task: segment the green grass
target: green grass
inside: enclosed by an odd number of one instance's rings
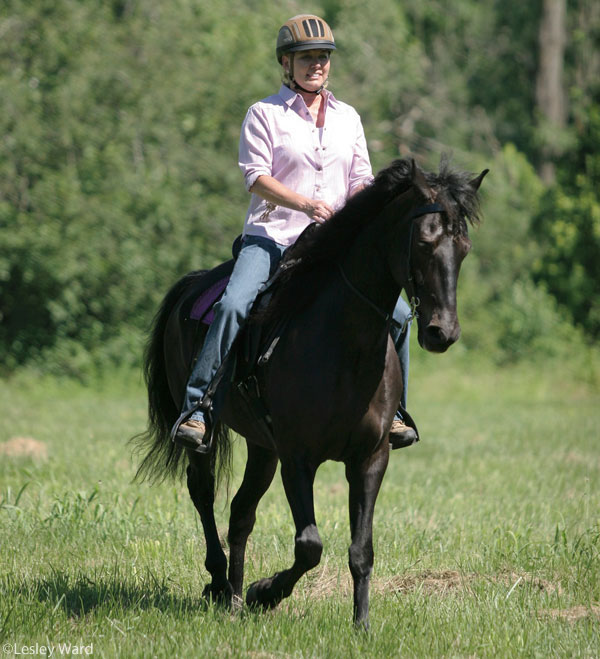
[[[60,643],[91,646],[96,657],[192,657],[215,656],[286,657],[496,657],[600,656],[600,408],[596,373],[581,380],[556,365],[532,365],[498,371],[471,363],[469,355],[458,350],[442,358],[415,353],[410,404],[424,440],[418,446],[394,452],[377,504],[374,530],[375,564],[371,593],[371,633],[354,632],[351,625],[352,594],[347,565],[347,489],[341,464],[328,463],[318,472],[315,490],[317,517],[325,548],[320,566],[301,581],[291,597],[273,612],[232,614],[205,606],[200,595],[207,578],[200,524],[183,483],[164,483],[153,487],[131,483],[136,465],[125,440],[145,426],[145,402],[141,383],[128,381],[88,389],[54,380],[37,382],[23,377],[0,383],[0,444],[19,436],[42,442],[47,456],[0,455],[0,639],[11,657],[24,646],[51,646],[58,657]],[[257,524],[249,544],[246,583],[291,564],[294,528],[278,477],[260,505]],[[228,499],[222,491],[217,506],[218,524],[225,536]],[[244,447],[239,441],[235,451],[234,491],[243,467]]]

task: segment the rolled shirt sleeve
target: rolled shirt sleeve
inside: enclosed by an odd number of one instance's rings
[[[271,175],[272,171],[273,152],[267,119],[259,107],[253,106],[248,111],[242,125],[239,147],[239,165],[244,177],[246,188],[248,192],[260,175]]]
[[[362,124],[359,119],[357,125],[357,132],[351,169],[349,179],[349,194],[350,196],[373,181],[372,169],[369,158],[367,144]]]

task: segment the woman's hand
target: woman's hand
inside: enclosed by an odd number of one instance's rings
[[[327,203],[321,200],[315,200],[307,199],[306,205],[302,209],[304,213],[317,222],[322,223],[329,219],[334,213],[334,209]]]

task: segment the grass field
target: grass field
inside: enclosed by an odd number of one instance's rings
[[[418,356],[413,362],[410,407],[424,437],[420,445],[393,453],[375,513],[375,565],[371,591],[371,632],[355,632],[351,624],[352,592],[347,566],[347,489],[341,464],[329,463],[319,471],[316,484],[317,518],[325,547],[321,565],[300,582],[291,597],[273,612],[232,614],[205,606],[200,595],[207,578],[200,525],[183,483],[164,483],[153,487],[131,483],[136,465],[125,440],[145,426],[145,400],[141,383],[118,380],[91,389],[57,381],[36,382],[22,377],[0,383],[0,635],[4,656],[86,654],[98,657],[514,657],[600,657],[600,399],[596,372],[581,380],[549,365],[496,370],[477,366],[460,350],[443,357]],[[294,528],[278,478],[261,503],[256,528],[249,544],[246,583],[291,564]],[[225,536],[228,502],[223,490],[217,506],[219,525]],[[244,446],[236,445],[234,491],[243,465]]]

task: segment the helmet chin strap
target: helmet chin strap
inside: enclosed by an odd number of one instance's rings
[[[319,89],[315,91],[311,90],[308,90],[299,85],[296,80],[292,78],[291,81],[293,84],[295,89],[298,89],[306,93],[310,94],[319,95],[323,90],[325,86],[325,84],[321,85]]]

